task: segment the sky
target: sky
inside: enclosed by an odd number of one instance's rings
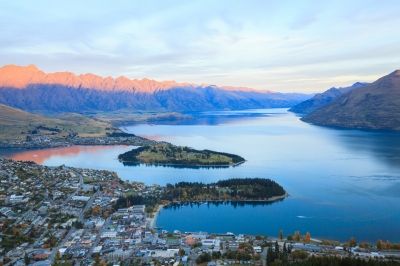
[[[0,65],[12,64],[23,65],[34,64],[46,72],[67,71],[78,73],[93,73],[104,76],[126,76],[130,78],[147,78],[204,84],[239,86],[285,92],[318,92],[334,86],[346,86],[358,81],[371,81],[400,68],[400,2],[388,0],[341,0],[324,1],[286,0],[268,1],[238,0],[190,1],[150,0],[82,1],[0,0]]]

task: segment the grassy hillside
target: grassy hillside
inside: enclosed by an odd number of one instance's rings
[[[119,111],[105,112],[90,112],[84,113],[86,116],[94,119],[108,122],[115,126],[130,125],[138,123],[164,121],[179,121],[193,118],[189,115],[176,112],[138,112],[130,110],[117,110]]]
[[[0,105],[0,140],[6,140],[25,139],[27,135],[34,133],[43,135],[47,135],[63,137],[69,134],[76,134],[81,137],[90,137],[105,136],[108,128],[110,128],[109,124],[105,122],[92,119],[76,114],[69,114],[59,115],[56,119],[30,113],[4,105]]]

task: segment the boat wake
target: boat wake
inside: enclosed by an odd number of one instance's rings
[[[296,218],[303,219],[309,219],[313,217],[301,216],[303,215],[299,215],[295,217],[298,217]]]

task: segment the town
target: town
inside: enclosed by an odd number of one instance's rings
[[[0,158],[0,224],[1,234],[0,265],[184,265],[286,265],[284,261],[299,261],[314,257],[356,258],[362,261],[372,260],[388,264],[381,265],[397,265],[400,258],[399,245],[381,242],[376,245],[365,243],[358,243],[353,239],[345,243],[313,239],[309,233],[302,235],[298,232],[286,237],[280,232],[274,237],[215,232],[181,232],[177,230],[170,232],[156,227],[155,219],[160,208],[170,203],[162,199],[166,188],[158,185],[147,186],[142,183],[123,181],[113,172],[69,167],[64,166],[54,167],[41,166],[32,162],[23,162]]]
[[[131,145],[138,146],[155,144],[156,141],[149,140],[132,134],[121,132],[117,129],[112,128],[110,133],[108,133],[104,136],[88,137],[80,137],[75,132],[71,132],[65,136],[61,136],[52,133],[53,131],[59,129],[47,128],[52,130],[50,134],[43,133],[44,130],[39,130],[35,129],[34,132],[30,132],[24,139],[0,140],[0,148],[22,148],[26,149],[45,148],[64,147],[74,145]]]

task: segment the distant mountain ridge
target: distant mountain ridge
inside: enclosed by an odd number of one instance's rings
[[[11,65],[7,65],[0,68],[0,87],[9,87],[23,89],[33,84],[52,85],[56,84],[68,87],[81,88],[87,88],[108,91],[130,91],[153,92],[157,90],[161,90],[176,87],[189,87],[194,85],[187,83],[180,83],[173,81],[165,81],[161,82],[144,78],[145,79],[128,79],[127,77],[121,76],[117,78],[107,77],[104,78],[94,74],[89,73],[78,75],[71,72],[64,72],[46,73],[42,71],[34,65],[23,66]]]
[[[357,82],[352,85],[348,87],[343,87],[339,88],[333,87],[322,93],[317,94],[313,97],[292,107],[289,111],[296,113],[305,115],[310,113],[331,103],[337,98],[342,95],[354,89],[362,87],[368,85],[368,83]]]
[[[390,130],[400,130],[400,70],[397,70],[381,78],[372,83],[354,89],[341,95],[328,104],[308,114],[302,118],[304,121],[319,125],[349,128],[369,129]]]
[[[139,80],[122,77],[115,78],[108,77],[104,78],[93,74],[76,75],[70,72],[45,73],[33,65],[24,67],[13,65],[8,65],[0,68],[0,103],[30,111],[53,112],[113,111],[123,109],[162,111],[188,111],[231,110],[255,108],[290,107],[308,98],[309,95],[294,93],[279,93],[267,91],[259,91],[247,88],[237,87],[220,87],[213,85],[199,85],[169,81],[162,82],[146,79]]]

